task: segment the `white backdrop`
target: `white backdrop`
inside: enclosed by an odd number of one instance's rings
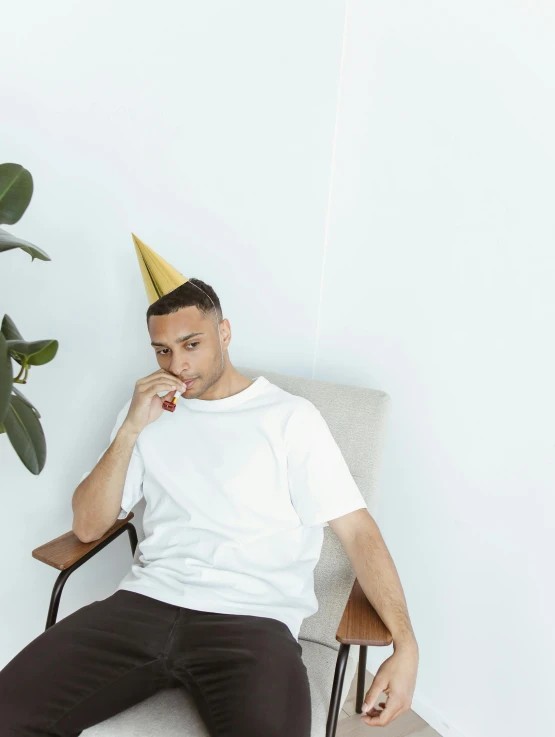
[[[393,399],[377,520],[400,574],[422,655],[413,708],[444,736],[487,737],[546,734],[555,644],[551,630],[554,488],[554,255],[554,10],[552,4],[471,0],[457,5],[432,2],[219,2],[38,3],[25,1],[3,10],[0,88],[0,160],[21,163],[32,171],[36,192],[27,213],[11,231],[47,250],[52,262],[33,261],[19,250],[0,255],[3,275],[0,311],[11,315],[26,339],[57,338],[61,347],[53,363],[32,370],[24,391],[41,413],[48,444],[47,464],[39,477],[26,472],[4,435],[0,439],[4,574],[0,667],[42,631],[56,571],[32,559],[30,550],[71,528],[71,496],[79,478],[103,449],[117,413],[138,378],[157,368],[144,320],[147,304],[130,235],[131,230],[186,275],[199,277],[215,287],[234,332],[230,352],[232,363],[384,389]],[[111,593],[131,562],[127,539],[121,538],[68,579],[58,616]],[[373,673],[392,649],[371,649],[368,667]]]

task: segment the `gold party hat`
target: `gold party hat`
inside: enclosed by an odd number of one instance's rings
[[[185,277],[152,249],[144,243],[132,233],[136,251],[149,303],[152,304],[162,297],[190,280]]]

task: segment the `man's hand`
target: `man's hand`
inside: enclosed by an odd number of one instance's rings
[[[385,726],[389,724],[397,717],[410,709],[415,686],[418,663],[418,649],[415,645],[403,648],[402,646],[396,649],[394,653],[382,663],[375,676],[372,684],[365,697],[362,707],[363,714],[360,719],[370,726]],[[379,702],[380,706],[385,707],[380,711],[374,707],[381,692],[387,693],[388,698],[387,702]]]

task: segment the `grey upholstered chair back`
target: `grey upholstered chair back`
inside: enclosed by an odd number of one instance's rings
[[[252,379],[262,375],[276,385],[293,394],[305,397],[319,410],[326,421],[366,502],[368,510],[373,514],[377,503],[378,487],[386,428],[391,406],[391,397],[384,391],[268,371],[236,366],[239,372]],[[340,649],[335,635],[355,579],[355,573],[340,541],[327,525],[324,529],[324,540],[320,559],[315,569],[315,592],[319,605],[318,612],[305,619],[300,629],[299,638],[329,646],[336,650]],[[136,510],[136,524],[139,541],[143,540],[142,518],[143,500]],[[138,564],[140,552],[137,545],[134,561]]]

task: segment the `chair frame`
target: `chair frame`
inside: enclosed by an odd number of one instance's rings
[[[392,643],[392,636],[364,594],[356,578],[335,637],[340,644],[337,657],[326,727],[326,737],[335,737],[339,712],[340,703],[350,646],[354,644],[360,646],[358,666],[355,712],[361,715],[364,696],[367,653],[367,646],[384,646]],[[125,519],[118,520],[100,539],[85,543],[79,540],[73,532],[68,532],[33,550],[32,557],[61,571],[54,584],[48,611],[45,631],[56,623],[61,595],[66,581],[73,572],[123,533],[128,533],[133,558],[138,543],[137,532],[130,520],[135,516],[131,511]]]

